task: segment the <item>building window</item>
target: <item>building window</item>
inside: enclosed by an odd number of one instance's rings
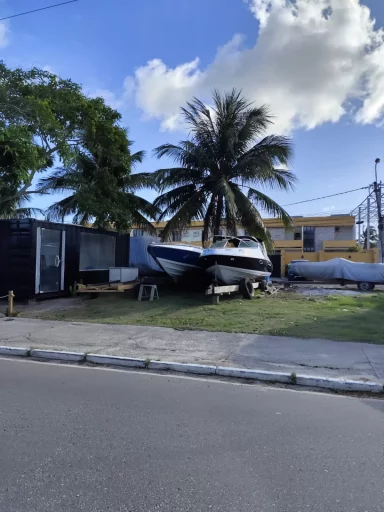
[[[143,229],[133,229],[132,234],[132,236],[136,237],[137,236],[144,236],[145,233]]]
[[[295,232],[294,235],[294,240],[301,240],[301,231],[299,232]]]
[[[303,230],[304,239],[303,240],[303,251],[306,252],[314,252],[315,250],[315,229],[314,227],[306,226]]]
[[[115,246],[116,240],[114,236],[102,235],[83,232],[80,235],[80,270],[99,270],[108,269],[115,266]]]
[[[172,234],[172,239],[174,242],[178,242],[181,241],[182,236],[181,235],[181,231],[173,231]]]

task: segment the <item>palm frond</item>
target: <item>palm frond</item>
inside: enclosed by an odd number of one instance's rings
[[[39,193],[55,191],[56,192],[64,192],[68,190],[74,188],[72,173],[72,171],[66,168],[58,168],[47,176],[40,179],[37,185],[36,189]]]
[[[291,228],[293,225],[293,221],[288,212],[281,207],[281,206],[269,197],[261,192],[252,188],[248,189],[248,197],[251,201],[255,202],[265,211],[273,216],[281,219],[285,228]]]
[[[293,186],[296,179],[293,173],[276,169],[278,163],[287,165],[292,155],[292,149],[290,139],[273,135],[267,137],[247,151],[240,157],[230,173],[232,178],[239,178],[245,182],[248,180],[268,182],[268,185],[277,185],[281,188],[287,189]],[[278,171],[277,181],[273,184],[273,171]],[[284,180],[279,178],[285,177]]]
[[[136,174],[131,174],[128,179],[128,186],[130,190],[134,191],[143,188],[152,188],[155,186],[154,179],[154,173],[134,173]]]
[[[247,196],[236,186],[232,185],[232,187],[235,198],[238,214],[238,220],[242,227],[252,236],[259,237],[269,244],[270,240],[270,234],[266,229],[259,211]]]
[[[247,111],[244,115],[244,121],[238,132],[237,141],[235,145],[235,153],[241,154],[247,151],[251,142],[255,141],[255,138],[261,136],[272,122],[272,117],[267,106],[264,105],[258,108],[253,108]]]
[[[205,208],[204,209],[205,201],[205,191],[200,190],[187,199],[178,210],[176,214],[168,221],[161,235],[162,240],[168,240],[170,237],[173,231],[182,230],[189,226],[192,220],[200,220],[204,218]]]
[[[3,212],[0,216],[0,218],[7,219],[23,219],[33,217],[40,215],[42,216],[44,215],[44,211],[38,208],[30,207],[19,207],[14,209],[10,209],[9,211]]]
[[[137,210],[133,210],[131,214],[132,221],[134,225],[138,227],[140,229],[144,229],[146,233],[156,236],[157,234],[156,228],[153,225],[148,219]]]
[[[58,201],[45,210],[45,216],[48,221],[61,221],[65,216],[72,215],[76,215],[78,211],[79,206],[77,198],[75,194]],[[76,222],[74,217],[75,224]]]
[[[139,151],[131,155],[130,156],[130,163],[133,169],[135,168],[138,163],[142,163],[143,160],[145,156],[145,151],[141,150],[143,151]]]
[[[196,188],[193,184],[189,184],[178,187],[163,194],[157,197],[154,202],[154,206],[162,210],[160,215],[158,218],[159,221],[170,215],[173,215],[182,205],[186,201],[196,192]]]
[[[153,220],[155,220],[161,212],[157,206],[144,198],[129,192],[124,194],[124,199],[126,206],[128,212],[133,215],[137,212],[146,216]]]
[[[198,184],[203,182],[204,178],[204,173],[198,169],[180,168],[170,168],[166,169],[160,169],[152,174],[154,187],[161,192],[169,188],[179,187],[190,184]]]
[[[182,164],[184,162],[186,150],[184,146],[186,141],[181,141],[178,146],[170,143],[163,144],[159,146],[153,150],[154,155],[159,159],[165,156],[173,159],[174,161]]]

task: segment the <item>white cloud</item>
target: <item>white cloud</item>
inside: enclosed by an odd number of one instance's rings
[[[328,213],[336,209],[336,206],[332,205],[334,206],[325,207],[323,208],[323,212]]]
[[[9,26],[7,22],[0,22],[0,48],[3,48],[7,46],[9,42],[8,35],[9,37]]]
[[[133,83],[136,102],[146,118],[159,119],[162,130],[176,130],[181,124],[179,108],[195,95],[208,102],[214,86],[223,92],[234,87],[242,89],[245,96],[259,104],[269,104],[277,117],[274,130],[286,133],[296,127],[310,129],[327,122],[337,122],[347,111],[359,123],[380,122],[384,111],[384,32],[381,28],[374,30],[375,22],[368,8],[358,0],[249,0],[250,8],[260,26],[256,44],[250,48],[245,47],[243,36],[237,35],[217,52],[214,61],[203,70],[198,59],[170,68],[160,59],[154,59],[136,70],[134,77],[128,77],[128,85],[131,93]],[[258,26],[255,21],[255,35]]]
[[[45,71],[46,71],[52,74],[55,74],[55,72],[53,68],[50,65],[46,64],[48,65],[44,65],[42,69]]]
[[[89,92],[89,96],[93,98],[100,97],[104,99],[106,104],[112,108],[118,110],[124,107],[125,103],[125,96],[120,97],[115,93],[107,89],[96,89]]]

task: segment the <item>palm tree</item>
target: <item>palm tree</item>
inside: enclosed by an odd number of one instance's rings
[[[88,151],[80,150],[70,167],[59,168],[47,177],[40,180],[37,189],[40,193],[55,192],[71,193],[67,197],[51,205],[46,212],[47,220],[54,221],[62,221],[65,216],[72,215],[74,223],[85,225],[91,223],[96,227],[114,227],[119,230],[128,230],[133,223],[151,233],[156,235],[156,231],[148,218],[155,219],[160,212],[154,205],[145,199],[134,194],[139,189],[151,185],[150,175],[146,173],[131,174],[131,170],[142,161],[144,155],[142,151],[133,154],[129,153],[122,160],[120,155],[116,159],[111,152],[96,144],[91,144]]]
[[[370,227],[369,231],[370,235],[369,236],[370,244],[370,248],[373,248],[377,247],[378,241],[379,239],[377,231],[374,227]],[[360,244],[364,246],[362,247],[367,250],[368,244],[368,228],[364,229],[362,234],[360,238]]]
[[[221,96],[215,89],[213,96],[213,108],[208,107],[196,97],[181,110],[185,120],[192,130],[190,140],[181,141],[178,145],[164,144],[154,150],[158,158],[165,156],[171,157],[178,167],[161,169],[154,173],[154,181],[161,194],[153,204],[163,210],[158,220],[171,217],[162,234],[162,239],[169,239],[173,231],[184,229],[193,220],[203,220],[202,244],[204,245],[213,234],[218,233],[221,226],[225,227],[228,235],[237,235],[237,226],[241,225],[250,235],[258,236],[269,242],[270,236],[263,223],[259,208],[272,215],[281,218],[285,226],[289,226],[293,223],[287,212],[272,199],[263,193],[260,188],[268,187],[286,190],[292,189],[296,177],[284,168],[277,168],[278,163],[284,167],[288,164],[292,154],[291,139],[276,135],[265,135],[266,130],[273,123],[267,106],[257,108],[250,104],[236,89]]]
[[[4,203],[1,205],[0,214],[0,219],[22,219],[31,217],[39,215],[44,215],[44,211],[39,208],[33,207],[28,207],[27,204],[31,199],[30,195],[22,197],[17,200]]]

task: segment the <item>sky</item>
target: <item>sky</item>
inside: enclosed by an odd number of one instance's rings
[[[268,104],[274,115],[273,133],[289,135],[293,140],[295,155],[290,167],[299,180],[293,192],[269,191],[269,195],[284,205],[367,186],[374,179],[374,161],[378,156],[383,162],[380,174],[384,182],[384,2],[379,0],[173,0],[80,0],[71,4],[0,22],[0,58],[12,67],[41,67],[82,84],[88,96],[104,96],[107,103],[121,112],[135,149],[146,150],[146,158],[136,171],[149,172],[167,165],[152,156],[152,150],[160,144],[185,139],[188,134],[179,114],[181,107],[195,95],[209,105],[213,87],[224,92],[236,87],[255,105]],[[348,213],[364,199],[367,191],[361,190],[349,194],[287,207],[290,215],[318,215]],[[0,18],[55,3],[60,0],[0,0]],[[33,205],[42,208],[49,206],[57,196],[35,197]],[[152,200],[156,196],[153,191],[144,190],[139,194]]]

